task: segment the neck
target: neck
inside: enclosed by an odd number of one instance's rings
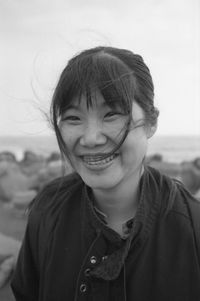
[[[115,187],[108,189],[94,189],[93,191],[96,201],[96,205],[101,211],[107,215],[108,220],[112,221],[117,220],[123,222],[135,216],[137,209],[139,198],[139,182],[143,172],[143,167],[140,167],[138,171],[133,173],[135,174],[125,179]]]

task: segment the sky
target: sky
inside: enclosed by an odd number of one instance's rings
[[[45,114],[49,112],[51,98],[59,76],[71,56],[84,49],[101,45],[125,48],[142,55],[151,72],[155,87],[155,104],[160,111],[157,135],[200,135],[200,4],[199,0],[69,0],[0,0],[0,135],[23,135],[34,136],[51,134],[52,131]]]

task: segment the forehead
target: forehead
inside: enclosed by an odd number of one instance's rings
[[[69,106],[86,102],[88,108],[101,103],[103,98],[107,105],[112,108],[120,107],[123,112],[128,115],[131,111],[132,102],[134,98],[137,85],[136,84],[136,80],[133,71],[129,69],[129,67],[120,60],[110,55],[103,55],[89,56],[87,55],[79,59],[70,65],[65,69],[61,86],[62,89],[58,103],[58,114],[61,114],[67,110]]]
[[[108,107],[108,105],[105,99],[102,94],[101,94],[99,90],[94,90],[96,91],[92,91],[89,96],[85,93],[84,93],[79,96],[75,96],[72,100],[71,105],[77,107],[86,107],[87,109],[91,108],[95,108],[96,107],[101,108]]]

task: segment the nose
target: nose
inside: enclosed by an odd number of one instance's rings
[[[80,140],[80,145],[86,147],[90,147],[90,148],[94,147],[98,145],[104,145],[107,141],[107,139],[98,123],[92,123],[88,124],[87,127],[85,127],[81,137]]]

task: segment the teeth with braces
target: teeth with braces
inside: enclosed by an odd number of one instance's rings
[[[95,160],[94,158],[90,158],[90,160],[88,157],[86,158],[83,157],[83,161],[88,164],[91,165],[96,165],[105,164],[113,160],[115,156],[113,155],[105,159],[101,160]]]

